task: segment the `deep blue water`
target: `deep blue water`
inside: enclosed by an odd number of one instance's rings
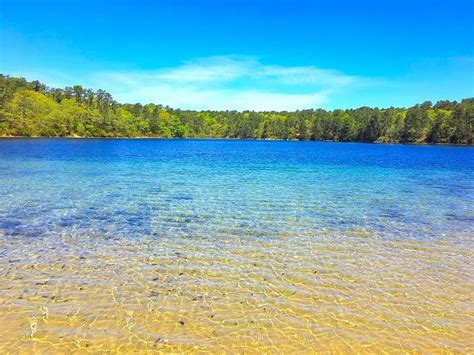
[[[209,140],[95,139],[0,139],[0,234],[37,238],[68,233],[104,238],[214,237],[289,238],[295,235],[366,233],[387,238],[445,239],[460,242],[474,235],[474,149],[469,147],[426,146],[306,142]]]

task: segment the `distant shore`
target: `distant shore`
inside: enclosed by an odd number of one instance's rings
[[[105,137],[97,136],[93,137],[79,136],[9,136],[1,135],[0,139],[56,139],[99,140],[103,139],[108,140],[219,140],[242,141],[264,141],[287,142],[308,142],[341,143],[379,144],[384,145],[408,145],[431,146],[442,146],[465,147],[473,147],[473,144],[460,144],[438,143],[430,143],[422,142],[418,143],[412,142],[390,142],[376,141],[372,142],[356,141],[346,141],[324,140],[309,140],[287,139],[259,138],[242,138],[220,137],[169,137],[147,136],[119,137]]]
[[[437,145],[472,145],[474,141],[473,120],[474,98],[466,98],[459,101],[440,100],[436,102],[426,101],[410,107],[390,107],[384,108],[363,106],[358,108],[325,110],[320,108],[311,108],[292,111],[211,111],[185,110],[152,103],[142,104],[119,103],[108,93],[102,90],[85,89],[79,85],[63,88],[51,88],[37,81],[29,82],[25,79],[7,76],[0,74],[0,87],[7,88],[0,99],[0,136],[96,138],[140,138],[145,139],[162,138],[233,139],[354,142]]]

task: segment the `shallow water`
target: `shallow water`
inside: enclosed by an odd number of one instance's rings
[[[142,351],[149,350],[175,351],[284,352],[469,352],[474,351],[473,265],[474,247],[474,152],[473,148],[332,143],[199,140],[118,140],[0,139],[0,352]]]

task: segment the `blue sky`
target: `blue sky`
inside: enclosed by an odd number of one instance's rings
[[[51,86],[80,85],[109,91],[120,102],[152,102],[181,108],[204,109],[222,109],[291,110],[307,108],[347,108],[363,106],[407,106],[427,100],[451,99],[456,100],[474,96],[474,1],[468,0],[317,1],[279,0],[198,0],[134,1],[0,0],[0,73],[38,79]]]

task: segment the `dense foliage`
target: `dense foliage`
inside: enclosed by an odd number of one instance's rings
[[[385,109],[362,107],[357,109],[328,111],[320,109],[291,112],[217,111],[194,111],[174,109],[154,104],[118,104],[110,94],[102,90],[93,91],[79,86],[68,87],[64,89],[50,88],[37,81],[29,82],[24,79],[0,75],[0,136],[46,136],[123,137],[145,136],[162,137],[205,137],[228,138],[272,139],[326,140],[341,141],[472,144],[474,123],[474,97],[460,102],[451,101],[427,102],[408,108],[391,108]]]

